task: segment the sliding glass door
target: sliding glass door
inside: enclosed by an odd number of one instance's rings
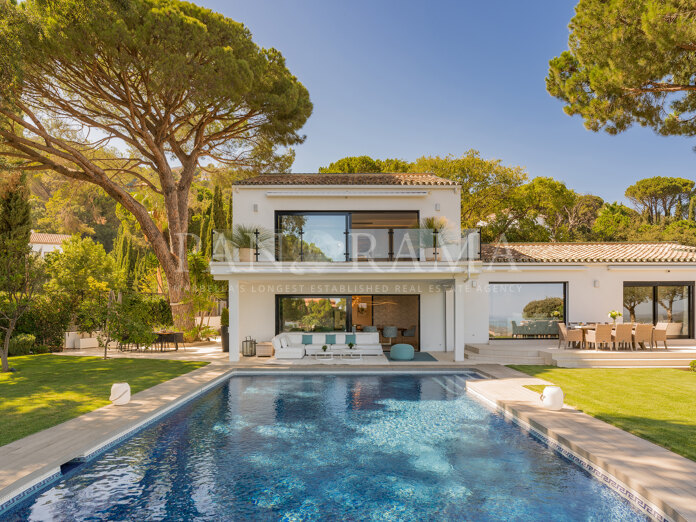
[[[366,261],[409,260],[418,259],[419,255],[418,233],[419,215],[418,211],[380,211],[376,212],[348,211],[277,211],[276,216],[276,231],[277,235],[276,258],[280,261],[298,261],[337,262],[355,260]]]
[[[624,321],[635,323],[668,323],[667,332],[669,337],[694,337],[692,320],[693,314],[693,282],[680,283],[667,282],[663,283],[649,282],[625,282],[624,287]]]
[[[491,283],[489,287],[490,292],[489,301],[489,339],[503,339],[554,338],[558,336],[558,321],[565,321],[566,313],[566,285],[563,281],[555,283]]]
[[[319,296],[277,296],[277,332],[289,332],[298,331],[302,332],[347,331],[349,321],[348,316],[349,310],[347,306],[348,298],[344,296],[329,297]]]

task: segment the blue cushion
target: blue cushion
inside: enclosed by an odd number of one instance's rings
[[[308,345],[312,344],[313,337],[312,334],[303,334],[302,337],[302,344],[304,345]]]
[[[391,360],[413,360],[415,351],[413,346],[408,344],[395,344],[391,346],[390,355]]]
[[[356,335],[354,334],[346,334],[345,339],[345,344],[349,344],[351,343],[356,344]]]
[[[326,334],[325,339],[325,341],[327,345],[331,345],[336,344],[336,335],[334,334]]]

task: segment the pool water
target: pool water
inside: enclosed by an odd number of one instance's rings
[[[12,520],[506,520],[645,520],[624,499],[465,394],[465,384],[470,375],[239,376],[232,379],[89,463],[80,466],[59,481],[1,518]]]

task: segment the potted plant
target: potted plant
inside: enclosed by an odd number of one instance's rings
[[[222,352],[229,352],[229,311],[227,307],[222,308],[220,323],[221,325],[221,334]]]
[[[353,342],[349,342],[348,345],[349,349],[352,350],[355,344]]]
[[[326,352],[328,347],[327,346],[325,343],[322,347],[322,351],[325,352]]]
[[[608,317],[610,317],[613,321],[614,325],[616,325],[616,320],[617,318],[622,316],[622,313],[618,311],[614,310],[613,310],[608,313]]]
[[[421,246],[424,250],[425,258],[426,261],[439,261],[441,257],[441,251],[442,247],[446,242],[446,231],[448,224],[447,220],[443,217],[430,216],[421,220],[420,225]]]
[[[238,249],[239,257],[239,262],[250,262],[255,261],[255,250],[258,245],[260,251],[266,242],[270,241],[273,237],[273,233],[265,228],[242,224],[234,225],[229,241],[231,245]]]

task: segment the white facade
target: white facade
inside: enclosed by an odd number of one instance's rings
[[[608,313],[612,310],[623,311],[623,293],[624,283],[634,282],[655,283],[689,283],[693,285],[696,278],[696,263],[576,263],[556,264],[540,263],[530,264],[526,263],[516,264],[485,263],[480,274],[475,275],[465,287],[467,310],[465,339],[467,343],[486,343],[489,339],[489,315],[491,311],[491,283],[524,283],[547,282],[565,283],[567,295],[566,322],[609,322]],[[623,322],[625,317],[619,317],[616,322]],[[693,309],[690,316],[693,322]]]
[[[276,231],[275,245],[259,252],[258,260],[240,262],[240,253],[228,250],[222,235],[214,241],[211,271],[216,279],[229,281],[230,339],[230,360],[238,360],[241,341],[248,336],[260,341],[268,341],[279,332],[277,302],[285,297],[332,296],[373,296],[417,296],[418,344],[421,351],[453,351],[455,360],[463,361],[465,344],[488,342],[499,297],[494,296],[498,284],[559,283],[555,288],[563,288],[565,322],[606,322],[609,310],[623,310],[624,283],[629,282],[664,283],[674,282],[689,284],[689,334],[693,336],[693,284],[696,277],[696,250],[672,262],[668,258],[635,262],[567,261],[528,262],[500,261],[481,261],[478,255],[478,235],[460,229],[460,187],[432,176],[406,184],[341,184],[344,175],[286,175],[271,177],[274,183],[235,186],[233,194],[233,223]],[[346,258],[329,261],[279,261],[278,215],[288,212],[309,213],[354,213],[383,211],[417,211],[419,220],[428,217],[446,218],[451,237],[462,238],[437,262],[425,257],[421,248],[417,259],[359,261],[352,258],[350,239],[346,239]],[[565,245],[570,252],[591,246]],[[620,248],[602,244],[610,253]],[[286,183],[284,179],[298,179],[303,183]],[[346,224],[346,238],[353,230]],[[468,245],[462,257],[462,244]]]
[[[52,234],[31,232],[30,244],[32,251],[37,253],[43,258],[47,253],[55,251],[62,251],[62,243],[70,238],[72,236],[60,234]]]

